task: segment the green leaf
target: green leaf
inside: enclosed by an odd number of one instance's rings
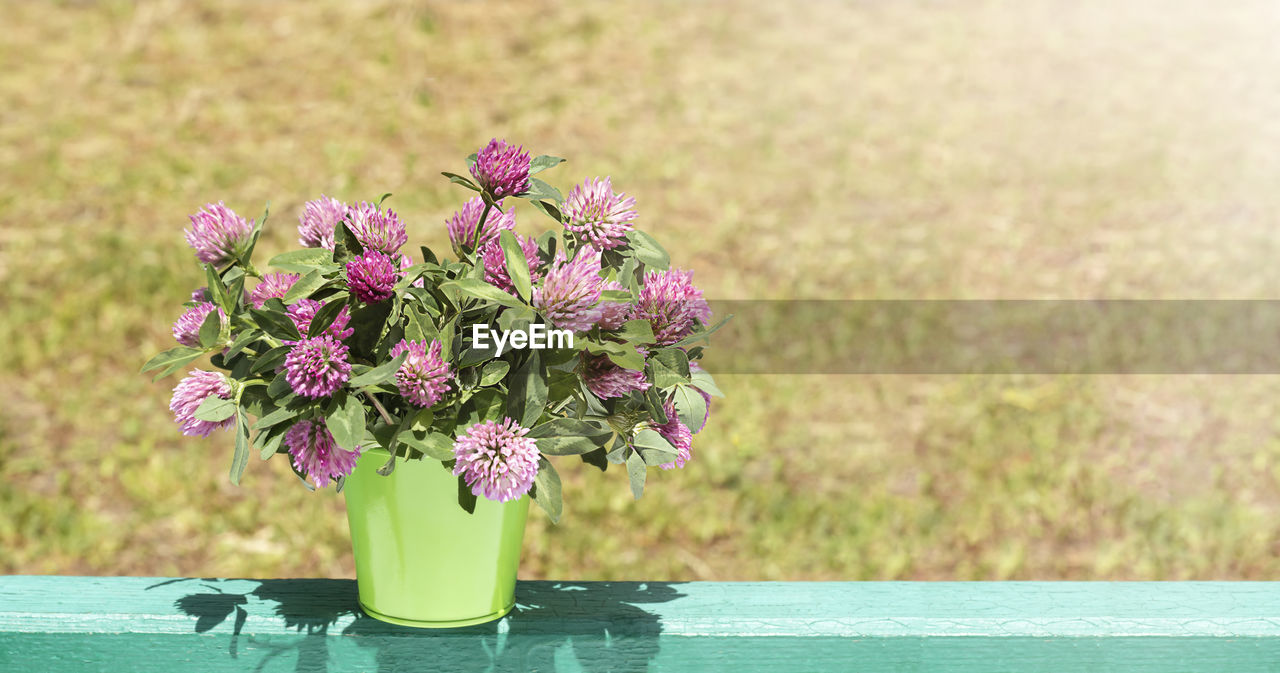
[[[734,317],[734,314],[729,314],[712,327],[700,332],[696,332],[673,344],[672,347],[686,346],[701,341],[706,341],[710,335],[722,328],[730,319]]]
[[[626,458],[626,465],[632,492],[635,499],[640,499],[643,493],[646,477],[646,470],[647,466],[641,456],[636,452],[630,452]]]
[[[654,422],[660,425],[665,424],[669,421],[666,415],[662,400],[656,386],[654,386],[645,391],[643,395],[646,408]]]
[[[474,513],[477,501],[477,497],[466,483],[462,475],[458,475],[457,479],[458,489],[457,493],[458,497],[458,502],[461,508],[470,514]]]
[[[553,465],[544,457],[540,456],[535,481],[535,488],[531,491],[531,495],[536,503],[546,512],[553,523],[558,523],[562,513],[562,489],[561,480]]]
[[[526,302],[530,301],[532,287],[528,264],[522,249],[514,234],[510,231],[504,230],[500,233],[499,242],[500,246],[504,253],[506,270],[510,279],[521,299]]]
[[[557,418],[550,421],[534,426],[526,436],[536,439],[543,438],[561,437],[608,436],[612,434],[612,429],[606,423],[599,421],[570,418]]]
[[[645,465],[659,465],[674,462],[678,455],[678,450],[667,440],[657,432],[651,429],[645,429],[638,432],[632,442],[633,446],[640,453]]]
[[[447,362],[453,358],[454,352],[454,347],[453,343],[456,337],[456,332],[459,316],[454,316],[441,328],[438,337],[442,345],[442,357]]]
[[[327,415],[326,424],[333,436],[335,442],[340,448],[350,451],[360,444],[364,436],[365,426],[365,408],[358,396],[344,390],[338,392]]]
[[[237,410],[236,415],[236,427],[235,446],[232,464],[229,476],[231,484],[238,486],[248,461],[249,453],[248,425],[244,415]]]
[[[626,287],[631,296],[638,296],[640,290],[637,270],[638,262],[633,255],[628,255],[619,271],[618,278],[618,282]]]
[[[283,406],[275,409],[264,416],[260,417],[254,426],[254,429],[259,432],[266,429],[298,416],[301,410],[287,406]]]
[[[378,446],[391,452],[394,452],[393,446],[397,444],[396,436],[399,430],[399,425],[388,424],[381,420],[378,420],[372,432],[375,441]]]
[[[601,448],[603,444],[607,443],[610,437],[609,435],[594,437],[585,437],[581,436],[569,437],[549,437],[539,438],[535,440],[537,446],[540,452],[546,455],[552,455],[556,456],[585,454]]]
[[[476,423],[492,420],[499,420],[503,417],[504,409],[504,400],[500,391],[492,388],[479,389],[460,409],[457,421],[457,427],[463,432]]]
[[[500,360],[496,360],[486,363],[482,370],[479,382],[479,386],[489,386],[500,382],[508,373],[510,366],[506,361]]]
[[[306,274],[316,270],[327,272],[335,271],[340,267],[332,262],[333,253],[325,248],[306,248],[281,254],[274,257],[267,263],[271,266],[291,273]]]
[[[633,298],[631,293],[626,290],[604,290],[601,294],[601,302],[630,302]]]
[[[592,451],[581,455],[580,457],[584,463],[596,467],[602,472],[606,471],[609,463],[607,456],[608,452],[606,448],[602,447]]]
[[[440,284],[441,289],[454,289],[466,295],[518,309],[524,305],[515,297],[503,290],[481,280],[464,278],[447,281]]]
[[[161,373],[156,375],[156,379],[163,377],[184,366],[204,353],[202,350],[185,346],[178,346],[159,353],[147,362],[139,372],[143,373],[156,369],[163,369]]]
[[[260,460],[267,460],[279,450],[282,441],[290,426],[277,425],[260,431],[255,439],[254,446],[260,449]]]
[[[363,306],[352,311],[348,327],[354,330],[354,335],[346,341],[351,347],[353,353],[358,357],[373,361],[380,359],[375,352],[379,340],[386,326],[393,307],[390,302],[379,302],[375,304]]]
[[[724,393],[719,389],[710,373],[700,368],[696,370],[691,370],[691,385],[714,397],[724,398]]]
[[[282,299],[283,303],[287,305],[291,305],[301,299],[306,298],[329,282],[324,276],[320,269],[314,269],[303,276],[292,286]]]
[[[391,453],[387,461],[380,467],[375,472],[381,476],[389,476],[394,471],[397,461],[397,454]]]
[[[250,370],[250,374],[255,374],[273,370],[280,366],[284,361],[288,354],[292,350],[292,346],[279,346],[268,351],[257,358]]]
[[[561,163],[565,162],[565,159],[549,155],[541,155],[534,158],[530,163],[530,167],[529,174],[532,175],[556,166]]]
[[[455,365],[460,368],[470,367],[481,363],[496,357],[497,353],[495,352],[496,344],[492,344],[487,348],[483,349],[479,349],[468,347],[461,352],[456,359]]]
[[[587,339],[581,339],[574,342],[580,342],[587,351],[596,354],[604,354],[613,362],[623,368],[639,371],[644,369],[645,365],[644,358],[636,350],[634,346],[612,342],[598,342]]]
[[[392,196],[392,193],[388,192],[381,195],[375,203],[375,208],[380,209],[382,205],[388,198]]]
[[[291,318],[282,312],[267,310],[268,302],[263,309],[249,309],[249,313],[260,328],[270,336],[283,341],[295,341],[302,338]]]
[[[629,342],[643,344],[654,343],[655,338],[652,331],[651,323],[647,320],[641,319],[627,321],[622,327],[618,334],[618,336]]]
[[[234,357],[250,344],[261,338],[261,333],[253,329],[246,329],[240,333],[232,344],[228,348],[224,356],[228,360]]]
[[[650,268],[664,270],[670,267],[670,258],[667,252],[653,237],[639,230],[632,230],[628,235],[628,240],[636,258]]]
[[[393,287],[397,294],[408,288],[425,273],[429,271],[440,273],[439,268],[435,263],[424,263],[411,266],[403,271],[400,278]]]
[[[539,250],[540,261],[545,264],[549,263],[555,259],[559,240],[556,233],[552,231],[545,231],[537,239]]]
[[[477,192],[481,191],[480,187],[474,183],[471,179],[460,175],[448,172],[442,172],[442,175],[449,178],[450,182],[456,184],[460,185]]]
[[[235,271],[236,278],[229,282],[227,291],[228,301],[231,307],[227,312],[228,315],[235,315],[239,300],[244,298],[244,285],[245,279],[243,271],[238,267],[233,267],[226,275],[231,275]]]
[[[234,400],[222,398],[217,395],[210,395],[197,408],[193,415],[198,420],[213,422],[221,422],[236,414],[238,407]]]
[[[700,432],[706,418],[707,406],[706,400],[698,390],[689,385],[678,385],[674,392],[674,403],[680,422],[692,432]]]
[[[509,332],[518,331],[528,332],[531,325],[538,316],[531,306],[524,306],[518,309],[502,310],[498,317],[497,324],[501,329]],[[491,336],[490,341],[494,340]]]
[[[391,379],[410,354],[406,351],[401,353],[393,359],[350,379],[348,385],[352,388],[361,388],[371,386],[375,386]]]
[[[338,316],[346,306],[345,302],[329,298],[326,302],[316,313],[313,317],[308,328],[308,337],[315,337],[320,335],[333,324]]]
[[[239,262],[246,265],[250,263],[255,248],[261,234],[261,232],[269,216],[270,204],[268,200],[264,207],[264,212],[262,218],[256,222],[252,231],[248,244],[238,257]],[[235,290],[239,293],[239,287]],[[235,292],[232,296],[238,296]]]
[[[408,427],[414,430],[428,431],[432,426],[435,419],[435,414],[433,410],[429,408],[425,408],[417,411],[417,413],[407,417],[410,421]]]
[[[270,259],[268,265],[275,267],[283,267],[283,265],[293,265],[311,267],[324,266],[332,263],[332,252],[323,247],[299,249],[277,255]]]
[[[341,266],[347,263],[364,252],[363,246],[355,236],[345,221],[335,227],[335,246],[332,259],[333,263]]]
[[[419,341],[429,341],[437,337],[438,331],[434,324],[419,308],[408,306],[404,311],[407,321],[405,336],[408,340]]]
[[[431,458],[442,461],[455,460],[453,449],[453,439],[443,433],[426,430],[405,429],[397,435],[397,440],[403,444],[419,451]]]
[[[690,370],[686,354],[678,348],[665,348],[658,351],[650,358],[648,363],[653,375],[653,385],[658,388],[666,388],[683,383],[688,383],[690,379]]]
[[[549,200],[558,205],[563,201],[563,197],[558,189],[539,179],[535,178],[530,178],[530,182],[529,189],[524,193],[519,195],[520,198],[524,198],[531,201],[540,200]]]
[[[563,215],[557,206],[547,201],[537,200],[531,200],[530,203],[536,208],[558,223],[563,222]]]
[[[547,388],[546,374],[542,366],[539,351],[531,350],[524,364],[514,372],[508,386],[509,390],[506,407],[508,416],[524,427],[531,427],[543,413],[547,400]]]
[[[225,285],[215,267],[211,265],[205,265],[207,286],[210,299],[216,306],[220,307],[229,314],[233,312],[234,306],[228,306],[228,296]]]
[[[242,381],[248,379],[250,375],[249,368],[252,363],[250,358],[245,356],[241,356],[232,359],[229,363],[225,361],[223,368],[228,369],[230,378]],[[222,360],[222,353],[217,353],[209,360],[212,364],[214,356]],[[229,368],[224,365],[230,364]]]
[[[283,373],[276,375],[268,385],[267,391],[269,396],[276,400],[280,400],[288,395],[292,394],[292,387]]]

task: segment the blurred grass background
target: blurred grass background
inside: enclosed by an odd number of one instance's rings
[[[181,236],[188,214],[217,199],[251,218],[273,204],[261,257],[292,248],[300,204],[322,193],[349,201],[395,192],[390,204],[409,222],[412,244],[447,245],[442,221],[467,195],[438,176],[494,135],[571,160],[548,177],[562,189],[583,176],[605,175],[638,200],[643,221],[714,299],[1273,298],[1279,294],[1280,134],[1280,10],[1272,1],[896,2],[393,3],[389,2],[203,3],[177,1],[0,3],[0,283],[0,572],[225,576],[354,576],[341,496],[303,490],[281,459],[252,464],[241,489],[226,483],[231,437],[182,438],[165,407],[176,377],[153,385],[137,368],[171,341],[168,327],[201,277]],[[652,475],[645,498],[632,503],[623,473],[596,474],[571,460],[557,463],[566,479],[566,517],[558,527],[532,514],[521,576],[592,579],[1264,579],[1280,571],[1280,435],[1277,376],[720,376],[725,393],[686,470]],[[519,231],[534,234],[546,221],[521,211]]]

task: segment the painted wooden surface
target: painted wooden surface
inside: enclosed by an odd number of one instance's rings
[[[354,582],[347,580],[251,580],[0,576],[0,671],[712,671],[1231,671],[1280,671],[1280,583],[750,583],[520,582],[517,611],[497,623],[444,631],[425,631],[383,624],[359,613]]]

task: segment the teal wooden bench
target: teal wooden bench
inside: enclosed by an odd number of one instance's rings
[[[515,612],[497,623],[451,630],[427,631],[384,624],[359,613],[354,581],[318,579],[256,580],[0,576],[0,672],[108,671],[654,671],[1036,671],[1208,671],[1228,673],[1280,671],[1280,584],[1247,582],[1149,583],[1008,582],[1004,583],[794,583],[520,582]]]

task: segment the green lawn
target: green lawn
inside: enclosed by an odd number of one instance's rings
[[[564,189],[581,176],[608,175],[639,203],[642,220],[713,299],[1268,298],[1280,295],[1280,122],[1280,50],[1273,2],[1034,2],[444,3],[409,10],[394,2],[319,2],[285,8],[255,3],[0,3],[0,226],[0,572],[222,576],[354,576],[341,496],[304,490],[281,459],[251,464],[241,489],[227,483],[231,438],[184,439],[165,408],[177,376],[153,385],[137,368],[172,341],[168,331],[190,289],[204,283],[181,236],[187,215],[214,200],[252,217],[272,203],[263,254],[292,248],[300,204],[322,193],[353,202],[393,191],[391,204],[410,224],[410,242],[448,249],[443,222],[466,195],[439,176],[494,135],[571,160],[548,177]],[[633,502],[624,476],[561,461],[567,513],[558,527],[532,514],[522,577],[693,579],[1263,579],[1280,572],[1278,376],[723,376],[725,393],[686,470],[652,475],[644,500]],[[533,234],[547,220],[521,210],[518,231]]]

